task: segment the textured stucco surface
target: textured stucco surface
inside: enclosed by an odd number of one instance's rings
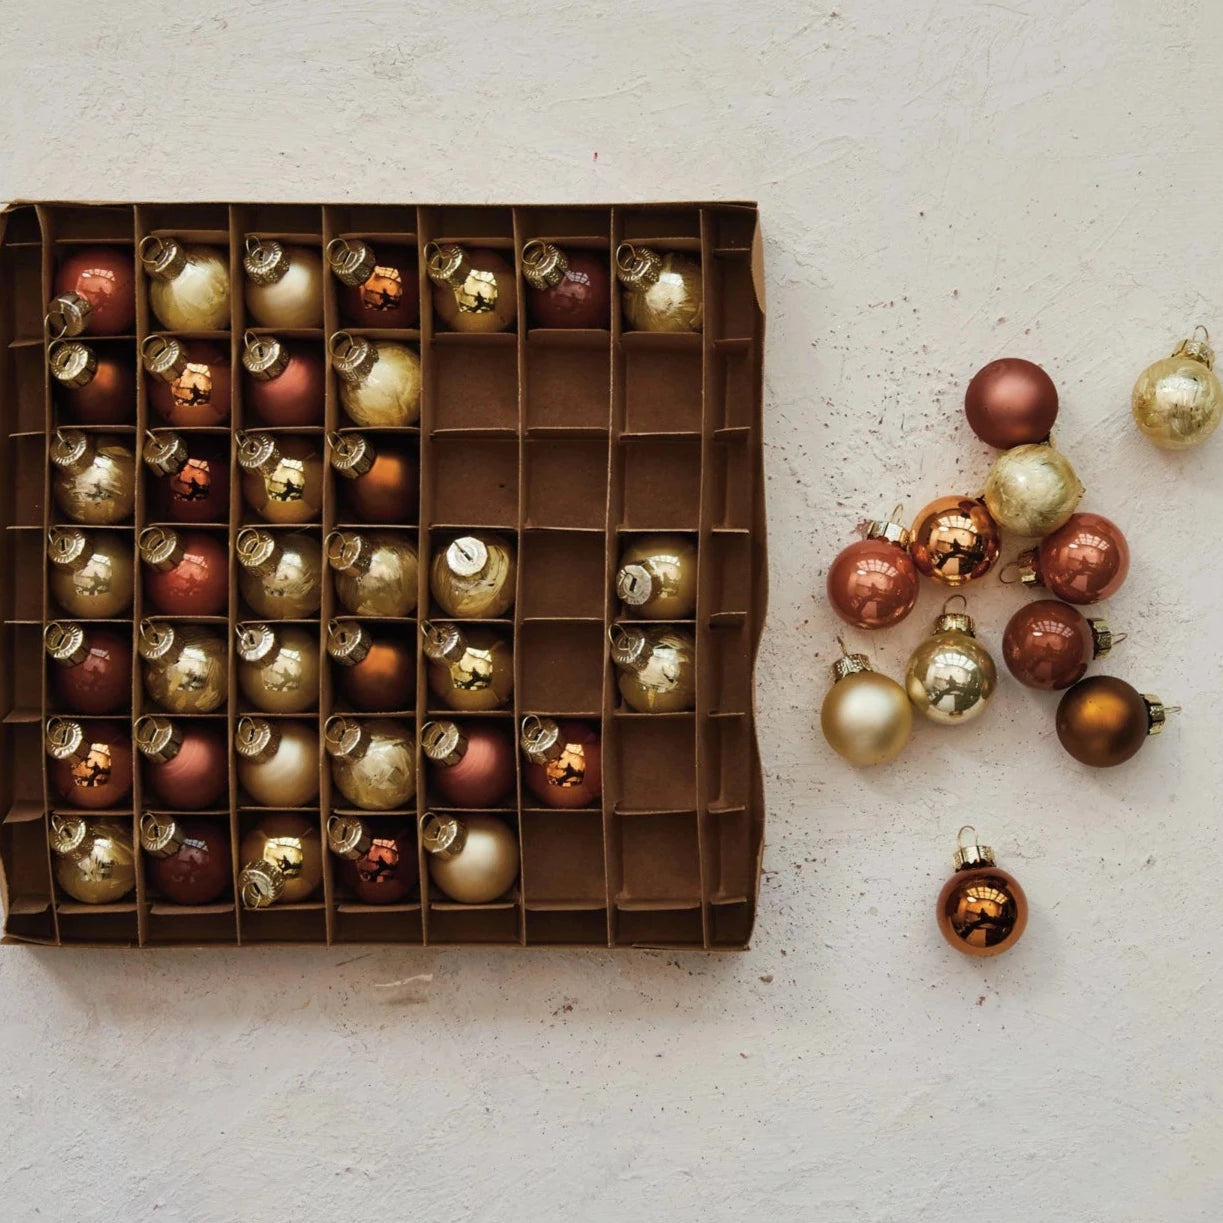
[[[1127,392],[1137,372],[1200,320],[1223,336],[1219,217],[1223,194],[1223,7],[1209,0],[1065,0],[599,4],[374,2],[53,5],[0,2],[0,198],[760,199],[768,243],[767,457],[773,596],[758,678],[770,821],[756,948],[747,956],[249,951],[238,954],[43,953],[6,948],[0,958],[4,1219],[76,1220],[730,1218],[937,1223],[983,1213],[1004,1223],[1179,1223],[1223,1216],[1218,857],[1218,572],[1201,568],[1222,525],[1223,436],[1195,455],[1157,454],[1130,427]],[[1085,505],[1121,522],[1134,548],[1133,576],[1108,611],[1129,637],[1109,669],[1186,707],[1179,721],[1124,768],[1088,774],[1059,752],[1049,699],[1005,682],[988,716],[956,733],[922,727],[905,759],[887,771],[855,774],[824,748],[816,723],[835,627],[821,595],[825,566],[860,517],[981,483],[989,457],[960,421],[962,386],[975,367],[1009,352],[1044,362],[1064,395],[1058,437],[1089,489]],[[945,948],[931,919],[958,825],[972,819],[1026,886],[1034,911],[1015,952],[984,967]],[[938,602],[930,590],[909,622],[868,644],[895,674]],[[971,595],[984,640],[995,649],[1016,593],[991,583]]]

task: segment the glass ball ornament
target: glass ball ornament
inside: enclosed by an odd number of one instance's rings
[[[52,494],[58,508],[70,521],[91,526],[115,525],[131,519],[135,503],[135,457],[130,443],[120,435],[88,434],[78,430],[65,428],[54,431],[49,449]]]
[[[332,815],[327,820],[327,841],[329,849],[342,861],[341,876],[358,902],[368,904],[392,904],[415,897],[418,893],[419,881],[414,829],[404,826],[388,834],[359,817]]]
[[[1033,362],[1020,358],[1002,358],[986,365],[972,377],[965,394],[965,409],[968,422],[976,435],[988,445],[1001,449],[1047,441],[1057,417],[1059,404],[1056,386],[1045,370]]]
[[[87,532],[77,528],[51,527],[47,536],[48,582],[53,601],[68,615],[85,620],[115,618],[130,608],[134,596],[134,567],[130,542],[118,532]]]
[[[901,753],[909,741],[913,726],[912,706],[905,689],[893,679],[873,670],[866,655],[846,652],[842,644],[842,655],[832,666],[834,683],[825,696],[821,709],[821,730],[830,747],[845,760],[856,765],[875,765],[890,762]]]
[[[521,254],[523,275],[530,289],[528,296],[530,320],[533,326],[541,328],[562,328],[607,329],[610,325],[610,281],[606,259],[583,250],[563,251],[553,243],[532,239],[523,246]]]
[[[153,477],[147,486],[152,504],[152,518],[181,523],[226,523],[229,516],[229,447],[218,439],[161,430],[156,433],[147,432],[142,452],[143,462]]]
[[[256,616],[274,620],[311,618],[318,613],[322,597],[322,551],[317,537],[303,532],[275,532],[254,528],[243,528],[235,539],[239,587],[242,597]]]
[[[583,722],[566,720],[560,722],[551,718],[528,715],[522,719],[520,741],[526,761],[523,771],[523,783],[541,804],[549,807],[574,809],[600,806],[601,795],[601,745],[598,729]]]
[[[1000,554],[1000,534],[997,524],[982,500],[964,496],[950,495],[935,499],[916,514],[910,536],[910,553],[918,572],[946,586],[957,587],[980,578],[992,569]]]
[[[131,359],[112,345],[100,350],[78,341],[55,340],[48,346],[48,367],[55,384],[56,403],[64,418],[76,424],[97,425],[120,425],[133,423],[136,416],[136,381]]]
[[[1089,663],[1096,658],[1107,657],[1113,645],[1124,639],[1126,634],[1114,636],[1104,619],[1087,619],[1075,608],[1058,600],[1036,600],[1017,610],[1008,621],[1003,638],[1003,656],[1008,669],[1024,686],[1048,690],[1065,689],[1082,678]]]
[[[450,622],[432,622],[425,620],[420,623],[424,654],[429,661],[428,682],[431,692],[446,708],[468,712],[497,709],[506,704],[512,696],[514,680],[512,648],[504,635],[483,625],[467,625],[462,628]]]
[[[115,903],[124,899],[135,888],[136,876],[130,822],[113,819],[89,819],[52,814],[50,822],[50,844],[55,882],[72,899],[84,904],[98,905]]]
[[[1136,379],[1131,398],[1132,415],[1140,431],[1156,445],[1164,449],[1179,450],[1197,447],[1214,433],[1223,414],[1223,388],[1213,370],[1213,351],[1205,328],[1199,327],[1194,336],[1182,341],[1172,356],[1154,362]]]
[[[453,540],[434,556],[430,569],[430,588],[434,599],[446,615],[466,619],[494,619],[505,615],[513,605],[516,591],[517,564],[515,546],[502,536],[489,532],[474,532]]]
[[[145,761],[144,780],[162,807],[174,810],[197,811],[225,805],[228,792],[228,753],[223,733],[217,724],[200,720],[176,721],[158,715],[147,715],[136,722],[135,743]]]
[[[49,676],[57,701],[70,712],[88,715],[102,715],[119,712],[131,706],[131,690],[132,649],[129,638],[101,626],[91,626],[72,621],[53,621],[44,628],[44,645],[48,657],[55,665],[51,667]]]
[[[341,331],[330,336],[329,348],[342,407],[353,423],[364,428],[392,428],[415,424],[419,419],[423,383],[419,354],[413,349],[397,342],[357,336]]]
[[[346,325],[366,328],[411,329],[419,327],[420,311],[419,280],[414,252],[409,248],[379,243],[377,250],[366,240],[355,238],[336,238],[329,243],[326,250],[327,263],[342,287],[338,296],[341,315]]]
[[[248,313],[258,326],[296,329],[320,328],[323,322],[323,270],[320,252],[304,246],[284,243],[278,240],[249,235],[245,238],[243,266],[245,277],[244,297]]]
[[[509,736],[502,729],[485,721],[467,721],[463,725],[447,720],[432,720],[421,727],[421,749],[430,763],[428,782],[430,795],[443,801],[446,806],[481,808],[496,807],[512,795],[516,784],[515,750]]]
[[[366,435],[351,432],[341,433],[332,432],[327,437],[331,465],[344,482],[339,492],[357,519],[372,524],[406,524],[415,522],[418,515],[419,478],[419,457],[414,447],[381,440],[375,446]]]
[[[1165,706],[1157,696],[1140,693],[1126,682],[1111,676],[1092,676],[1079,681],[1066,691],[1058,706],[1056,717],[1057,734],[1064,749],[1080,763],[1093,767],[1114,767],[1132,758],[1149,737],[1162,733],[1168,713],[1180,711],[1178,706]]]
[[[609,630],[611,660],[616,668],[618,689],[627,708],[644,713],[668,713],[694,709],[696,696],[695,639],[690,631],[666,626],[614,624]]]
[[[123,807],[132,785],[132,748],[128,729],[116,722],[92,720],[84,721],[54,717],[48,720],[45,729],[45,750],[49,758],[48,779],[53,790],[70,806],[97,810]]]
[[[519,850],[516,837],[505,822],[494,816],[470,814],[462,817],[427,814],[422,825],[422,845],[426,854],[430,875],[435,885],[449,898],[460,903],[483,904],[499,899],[514,885],[519,873]]]
[[[439,322],[449,330],[469,333],[504,332],[513,326],[517,318],[517,282],[513,266],[496,251],[478,248],[468,249],[453,243],[429,242],[424,249],[425,267],[432,284],[433,307]]]
[[[243,716],[238,722],[235,734],[236,772],[241,785],[256,806],[280,808],[309,806],[317,798],[319,787],[319,769],[318,734],[313,726],[297,719],[278,719],[274,721],[259,717]]]
[[[416,674],[415,651],[409,640],[388,635],[376,635],[365,625],[355,620],[333,619],[327,624],[327,651],[335,666],[333,674],[342,693],[357,711],[390,712],[410,709],[415,706]]]
[[[154,334],[144,340],[141,349],[149,405],[166,424],[179,428],[228,425],[232,404],[231,376],[232,370],[228,347],[206,340],[183,340],[176,337]]]
[[[317,817],[286,812],[263,815],[242,838],[239,849],[239,860],[243,862],[238,879],[238,894],[245,909],[261,909],[277,903],[292,904],[307,901],[321,884],[323,875],[323,850]]]
[[[703,327],[703,289],[700,259],[676,252],[659,252],[648,247],[624,242],[615,251],[616,275],[622,287],[622,308],[626,321],[631,329],[660,332],[700,332]]]
[[[269,334],[258,334],[249,330],[244,334],[241,360],[244,371],[244,412],[251,421],[264,426],[283,427],[306,427],[322,425],[324,420],[326,375],[324,357],[318,345],[302,340],[281,340]]]
[[[331,760],[331,775],[335,787],[348,803],[363,810],[392,810],[406,807],[416,792],[415,739],[407,723],[391,718],[361,720],[341,715],[333,715],[324,726],[324,746]]]
[[[202,626],[145,619],[138,626],[138,649],[142,662],[143,682],[146,693],[164,711],[179,714],[197,714],[212,713],[223,705],[228,694],[228,660],[226,643],[218,632]]]
[[[903,620],[913,608],[919,591],[918,572],[909,552],[910,533],[895,520],[901,508],[897,507],[890,521],[872,521],[865,524],[865,537],[843,548],[829,567],[826,586],[829,603],[841,619],[858,628],[871,629],[889,627]]]
[[[958,847],[953,859],[955,870],[941,890],[936,906],[936,923],[947,942],[958,951],[974,957],[990,957],[1009,950],[1023,935],[1028,919],[1028,901],[1022,888],[1014,877],[997,867],[994,852],[990,846],[963,843],[964,833],[971,832],[975,841],[976,829],[966,826],[960,830]]]
[[[322,510],[324,474],[323,461],[318,447],[307,438],[288,435],[239,431],[234,434],[238,464],[241,471],[243,499],[252,510],[266,521],[277,524],[299,525],[319,520]]]
[[[695,613],[697,576],[697,548],[690,538],[681,535],[665,534],[635,537],[623,550],[615,578],[616,591],[629,616],[642,619],[675,621],[691,618]]]
[[[385,617],[406,617],[417,605],[419,573],[416,546],[405,532],[363,532],[334,531],[326,539],[326,553],[333,575],[336,598],[344,609],[354,615]]]
[[[56,296],[48,308],[47,331],[53,338],[83,334],[98,336],[117,336],[129,334],[134,330],[136,308],[134,259],[129,249],[123,246],[84,246],[70,249],[60,262],[52,285]]]
[[[319,701],[319,662],[320,654],[317,631],[296,625],[273,625],[257,622],[241,622],[236,627],[237,675],[239,686],[246,700],[258,711],[284,714],[301,713],[317,708]]]
[[[1045,537],[1037,548],[1021,553],[1017,560],[1019,580],[1026,585],[1046,587],[1065,602],[1083,605],[1097,602],[1112,596],[1120,589],[1128,573],[1130,554],[1125,536],[1114,523],[1100,515],[1089,513],[1074,513],[1062,526]]]
[[[148,305],[160,325],[173,332],[190,332],[228,330],[230,326],[230,285],[228,260],[224,252],[214,247],[184,242],[169,235],[148,235],[140,242],[139,255],[141,264],[148,278]]]
[[[200,905],[212,903],[228,891],[233,876],[228,833],[215,822],[205,819],[175,816],[145,811],[139,822],[141,848],[146,858],[145,866],[148,884],[160,898],[177,904]]]
[[[1030,537],[1044,537],[1064,524],[1074,511],[1085,490],[1067,459],[1050,444],[1033,444],[1019,446],[1005,452],[996,459],[986,479],[983,498],[994,520],[1005,529]]]
[[[198,531],[176,531],[170,527],[146,527],[138,537],[139,552],[144,566],[144,592],[153,610],[165,615],[201,616],[226,614],[228,606],[228,557],[226,548],[215,536]]]
[[[963,596],[952,596],[935,622],[932,635],[919,644],[910,656],[906,670],[906,689],[913,706],[930,720],[943,725],[959,725],[980,716],[988,705],[996,687],[996,668],[992,657],[976,638],[972,618],[963,612],[948,612],[947,608],[952,601]]]

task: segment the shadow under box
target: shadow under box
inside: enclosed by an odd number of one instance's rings
[[[430,367],[434,384],[430,425],[433,431],[463,428],[482,430],[502,429],[516,431],[518,424],[517,348],[512,345],[491,345],[475,342],[457,343],[435,346],[430,355]]]
[[[572,907],[604,909],[607,904],[602,817],[600,812],[583,812],[528,810],[522,813],[522,878],[525,904],[528,909],[537,906],[553,908]]]
[[[435,525],[505,528],[516,528],[518,519],[518,445],[516,440],[453,436],[434,440],[432,447],[432,489],[429,522]]]
[[[621,909],[684,908],[701,905],[701,873],[697,817],[695,812],[684,811],[651,815],[617,816],[614,826],[613,848],[618,852],[618,860],[612,864],[617,869],[615,903]]]
[[[630,440],[622,442],[624,494],[622,527],[639,530],[694,531],[700,526],[701,450],[699,441],[652,441]]]
[[[525,423],[527,431],[608,431],[610,416],[610,351],[607,333],[582,331],[567,335],[562,332],[535,333],[529,337],[527,346]]]
[[[557,621],[532,621],[521,625],[518,636],[520,686],[519,709],[550,715],[585,714],[598,718],[601,712],[604,663],[603,622]]]
[[[684,342],[671,349],[654,343],[648,346],[625,344],[625,432],[636,434],[700,433],[702,425],[702,353],[700,348]]]
[[[528,439],[524,447],[525,509],[524,518],[526,527],[583,528],[602,531],[606,520],[606,499],[609,454],[607,440],[602,438],[568,438],[564,439]]]
[[[605,536],[594,532],[554,530],[542,531],[524,531],[521,537],[519,561],[521,578],[520,583],[519,616],[529,618],[600,617],[604,614],[606,577]]]

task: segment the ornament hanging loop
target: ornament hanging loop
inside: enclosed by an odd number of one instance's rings
[[[1210,333],[1206,326],[1202,324],[1196,325],[1192,334],[1195,339],[1200,331],[1203,342],[1208,344],[1210,340]]]
[[[949,596],[944,602],[942,609],[944,615],[950,614],[949,609],[951,605],[955,600],[959,600],[961,604],[961,611],[966,611],[967,607],[967,598],[962,594],[957,593]]]
[[[999,572],[998,578],[1001,583],[1005,585],[1018,584],[1022,581],[1019,575],[1020,567],[1018,560],[1011,560],[1005,564]]]
[[[968,832],[972,833],[973,840],[971,843],[976,844],[977,832],[975,826],[971,825],[964,825],[959,830],[957,834],[957,847],[962,849],[967,847],[964,838],[964,834]]]

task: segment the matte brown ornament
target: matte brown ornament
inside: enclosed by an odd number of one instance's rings
[[[128,731],[118,723],[94,720],[83,721],[54,717],[46,723],[45,746],[49,761],[48,775],[52,788],[69,806],[92,809],[122,808],[132,787],[132,748]]]
[[[1022,358],[1003,358],[989,363],[977,372],[968,385],[965,396],[965,410],[970,427],[986,444],[1001,449],[1043,442],[1048,439],[1058,414],[1058,393],[1052,379],[1039,365]]]
[[[91,526],[114,525],[131,520],[135,502],[135,458],[130,443],[120,435],[88,434],[76,429],[62,428],[54,433],[49,447],[52,493],[56,504],[63,515],[75,522]]]
[[[461,725],[449,720],[428,721],[420,730],[423,753],[430,763],[428,782],[430,798],[435,805],[475,808],[496,807],[509,797],[515,788],[516,776],[515,751],[509,735],[499,727],[484,721],[468,720]]]
[[[444,327],[454,331],[473,333],[504,331],[513,326],[517,317],[517,284],[513,267],[496,251],[478,248],[467,249],[456,244],[429,242],[424,249],[426,271],[433,284],[433,306],[438,319]]]
[[[176,720],[154,715],[142,717],[135,725],[135,743],[144,758],[144,780],[162,807],[172,810],[194,811],[223,806],[228,790],[228,756],[222,723],[199,720]]]
[[[331,815],[327,823],[328,848],[342,860],[342,877],[358,901],[367,904],[393,904],[416,896],[420,887],[414,830],[407,826],[396,829],[388,835],[377,825],[352,815]]]
[[[326,377],[324,356],[320,345],[302,340],[281,340],[274,336],[247,331],[243,338],[242,364],[245,372],[244,411],[249,421],[273,427],[305,427],[321,425],[324,419]]]
[[[179,428],[221,426],[229,423],[232,401],[231,381],[232,369],[228,348],[207,340],[186,340],[154,333],[146,338],[141,349],[149,404],[165,423]]]
[[[136,304],[134,260],[129,248],[122,246],[87,246],[74,249],[62,259],[54,280],[55,297],[48,310],[48,332],[52,337],[73,336],[81,334],[109,336],[129,335],[134,329]]]
[[[134,574],[130,541],[122,533],[105,531],[87,532],[77,528],[51,527],[48,532],[47,549],[50,591],[56,603],[67,615],[87,620],[112,618],[120,615],[130,607],[134,596]]]
[[[238,893],[244,908],[261,909],[277,903],[292,904],[307,901],[323,881],[323,852],[317,817],[286,812],[263,815],[240,842],[239,859],[243,864],[238,879]]]
[[[44,643],[48,657],[53,663],[49,670],[57,700],[70,712],[88,715],[112,714],[130,707],[132,654],[130,635],[122,636],[108,629],[69,621],[56,621],[48,624],[44,631]]]
[[[976,832],[970,825],[960,829],[960,843],[954,858],[955,872],[942,888],[936,905],[936,919],[941,932],[950,945],[962,953],[977,957],[998,955],[1014,946],[1025,930],[1028,917],[1028,901],[1022,888],[1015,878],[996,866],[992,848],[978,844],[965,845],[962,839],[965,832]]]
[[[414,252],[409,248],[380,243],[377,250],[366,240],[355,238],[336,238],[329,243],[326,252],[328,265],[342,287],[338,295],[341,315],[346,325],[366,328],[413,329],[419,327],[420,285]]]
[[[145,811],[140,819],[140,844],[145,857],[148,882],[161,898],[183,905],[204,905],[215,901],[230,888],[232,868],[228,834],[212,820],[157,814]]]
[[[146,486],[151,493],[152,518],[185,523],[225,523],[229,516],[229,447],[218,439],[161,430],[147,433],[141,457],[153,477]]]
[[[316,250],[300,245],[286,244],[274,239],[248,235],[245,240],[244,272],[245,276],[244,302],[251,317],[259,326],[298,329],[320,328],[323,322],[323,276],[321,255]]]
[[[1114,637],[1103,619],[1086,619],[1075,607],[1055,600],[1037,600],[1019,609],[1007,624],[1003,640],[1003,656],[1009,670],[1022,683],[1030,687],[1049,690],[1065,689],[1083,677],[1089,662],[1096,658],[1106,657],[1114,644],[1125,636]]]
[[[334,673],[340,689],[354,707],[361,711],[396,712],[414,707],[416,684],[415,651],[402,640],[389,637],[378,639],[367,626],[357,621],[332,619],[328,624],[328,654],[337,665]]]
[[[1058,737],[1066,751],[1081,763],[1094,767],[1112,767],[1125,762],[1135,755],[1149,736],[1161,734],[1168,713],[1179,711],[1179,706],[1165,706],[1157,696],[1140,693],[1126,682],[1111,676],[1093,676],[1081,680],[1066,692],[1058,706],[1056,721]]]
[[[278,524],[298,525],[317,521],[322,511],[324,474],[322,457],[316,444],[303,437],[262,432],[238,432],[234,435],[239,466],[242,472],[242,492],[246,504],[266,521]]]
[[[118,425],[134,423],[136,416],[136,381],[134,364],[130,356],[110,346],[101,351],[78,341],[56,340],[48,348],[49,369],[55,381],[56,400],[65,418],[74,423],[89,425]]]
[[[328,434],[331,466],[345,481],[339,490],[358,520],[372,524],[401,525],[416,522],[418,513],[419,479],[419,456],[411,445],[380,441],[376,446],[363,434],[347,432]]]
[[[112,904],[124,899],[135,886],[135,868],[130,821],[68,817],[56,814],[50,820],[50,845],[56,882],[63,891],[74,900],[86,904]]]

